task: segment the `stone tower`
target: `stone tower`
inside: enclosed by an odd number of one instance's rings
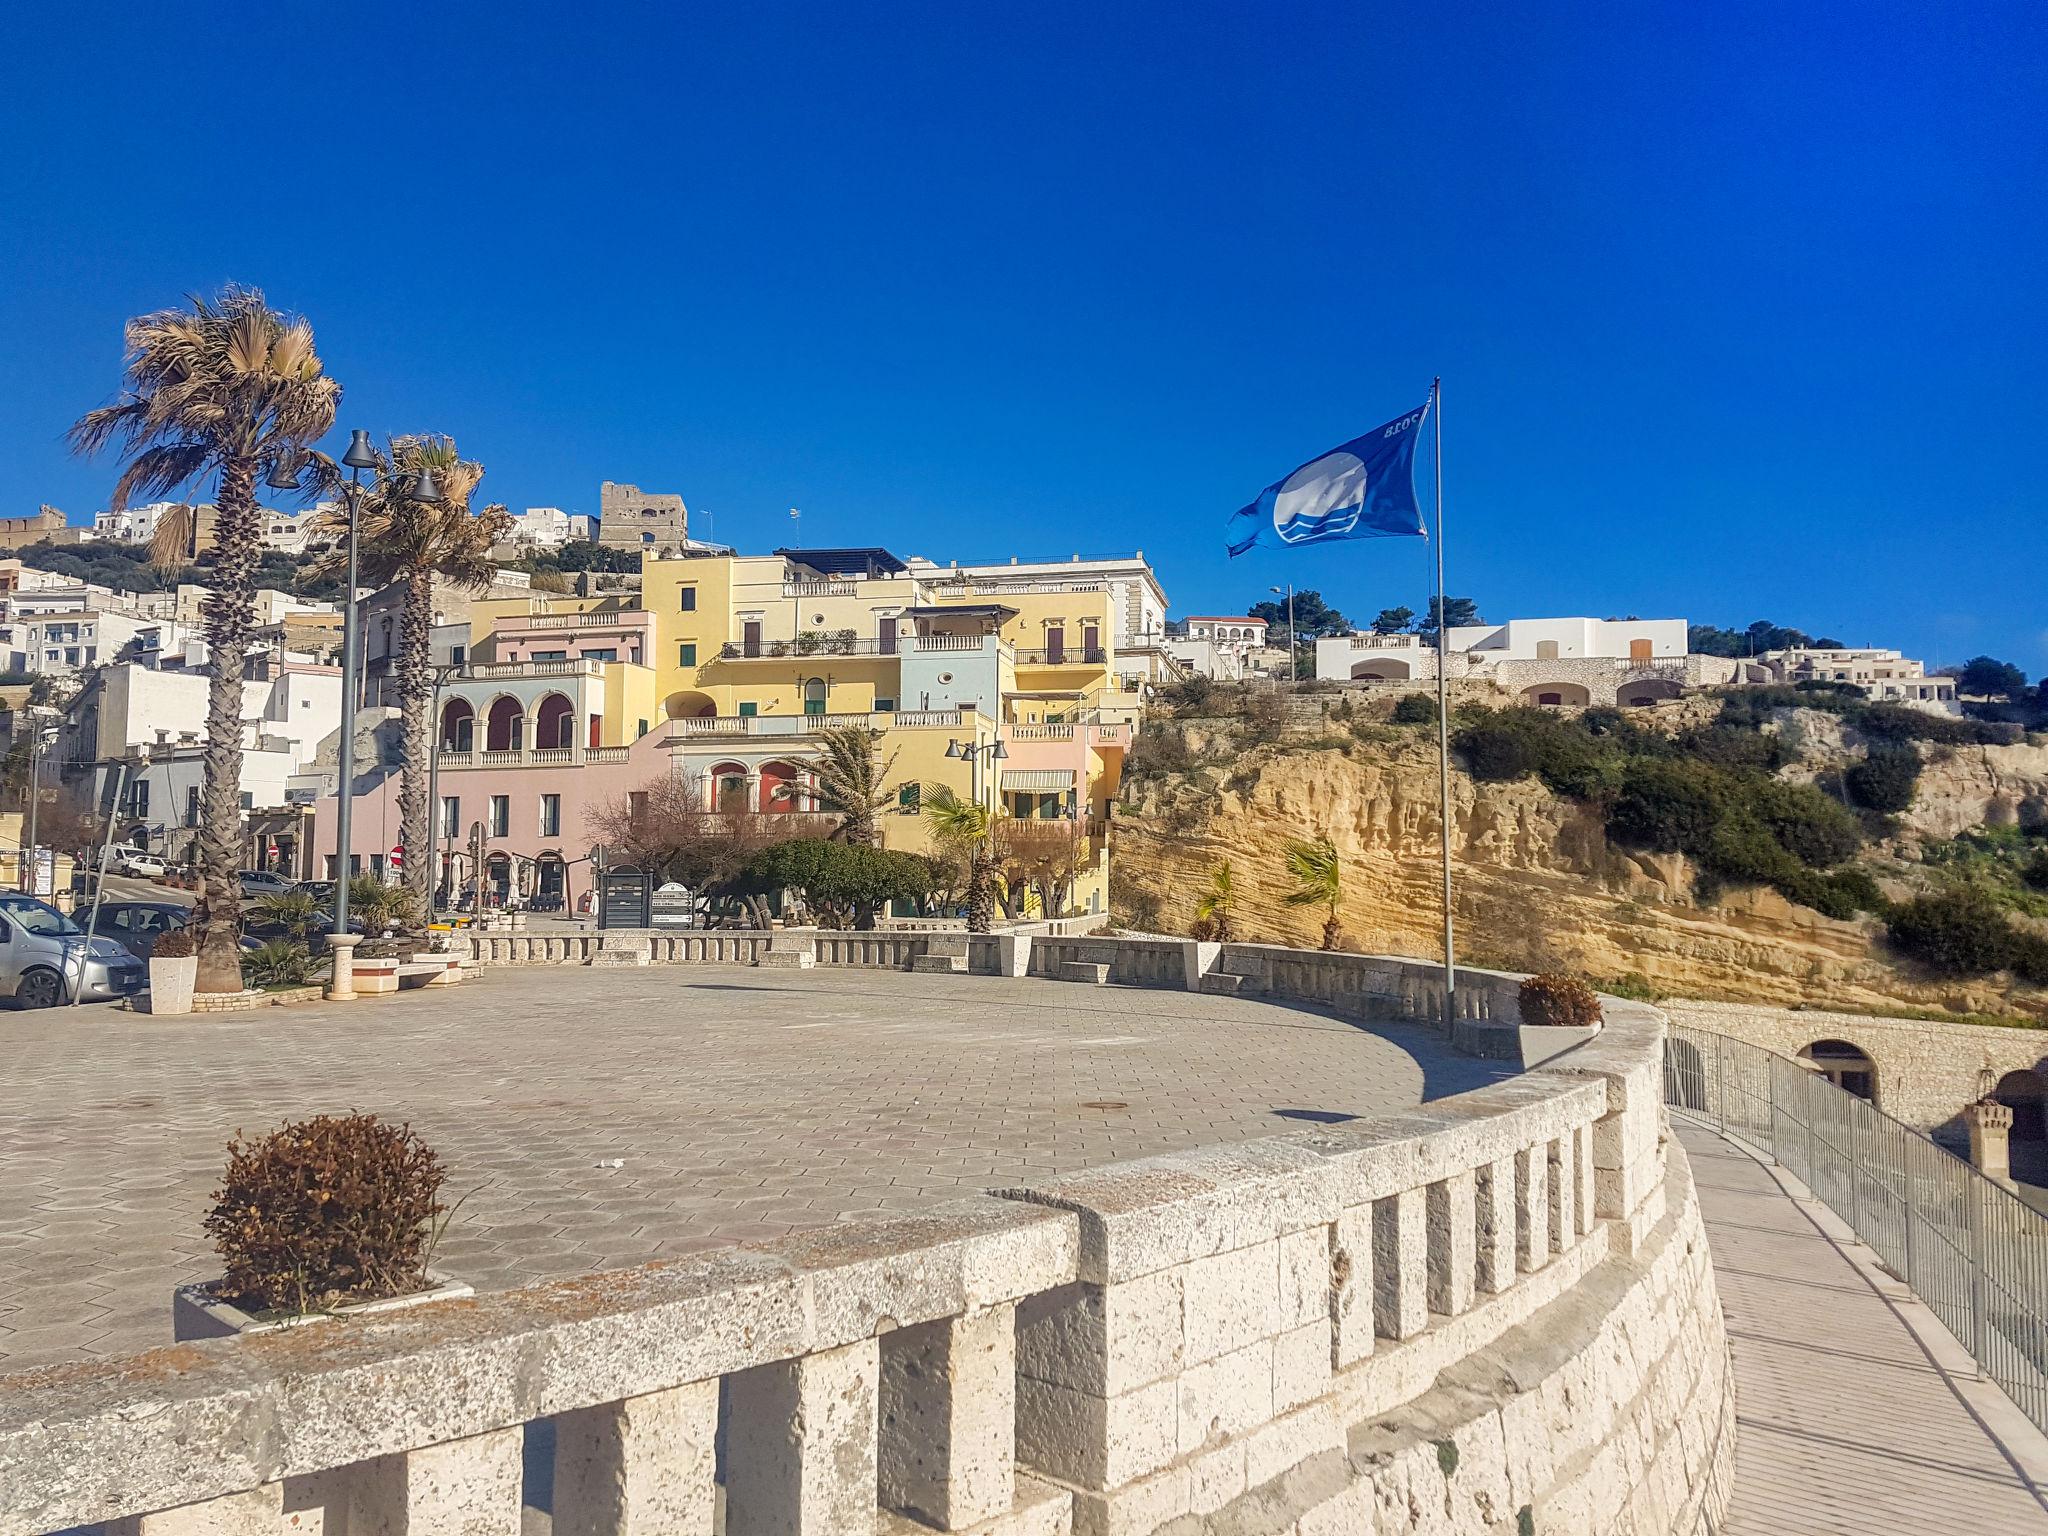
[[[687,510],[679,494],[645,492],[631,483],[601,483],[599,543],[608,546],[638,549],[659,554],[679,549],[687,542]]]

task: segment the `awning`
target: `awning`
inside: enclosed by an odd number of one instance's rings
[[[1077,775],[1073,769],[1004,769],[1001,775],[1001,790],[1006,791],[1033,791],[1046,792],[1074,789]]]

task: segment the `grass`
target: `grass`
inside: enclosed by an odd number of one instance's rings
[[[2048,844],[2014,826],[1979,826],[1945,842],[1926,844],[1921,851],[1924,864],[1956,882],[1982,890],[2001,906],[2029,917],[2048,918],[2048,893],[2026,884],[2022,871]]]

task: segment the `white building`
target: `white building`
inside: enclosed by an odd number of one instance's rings
[[[1252,616],[1190,616],[1171,625],[1163,646],[1189,672],[1219,680],[1236,680],[1263,670],[1260,660],[1269,649],[1267,621]]]
[[[1140,550],[1129,556],[1028,561],[1013,557],[1005,562],[972,563],[950,562],[944,567],[920,556],[906,562],[912,576],[937,588],[1000,600],[1004,595],[1105,591],[1110,594],[1115,673],[1129,691],[1137,691],[1144,683],[1163,681],[1182,673],[1181,664],[1166,650],[1168,602],[1156,575]]]
[[[1688,689],[1731,682],[1746,671],[1742,664],[1723,658],[1688,654],[1685,619],[1634,620],[1557,618],[1516,620],[1500,625],[1452,626],[1446,637],[1449,679],[1484,681],[1538,705],[1647,704],[1677,697]],[[1395,685],[1436,680],[1437,648],[1415,634],[1356,633],[1317,641],[1316,676],[1325,680]]]
[[[95,537],[105,540],[128,543],[147,543],[153,536],[163,516],[181,507],[182,502],[160,501],[140,506],[131,506],[119,511],[105,510],[95,513],[94,526]]]
[[[507,541],[523,547],[536,548],[559,548],[568,542],[587,541],[591,538],[591,518],[584,514],[569,514],[557,507],[531,507],[512,517],[512,528]]]
[[[50,612],[12,613],[0,618],[0,670],[38,675],[64,675],[113,660],[126,646],[153,652],[164,643],[162,622],[96,609]]]
[[[1769,668],[1775,681],[1792,684],[1809,681],[1841,683],[1854,687],[1870,699],[1915,705],[1938,712],[1953,714],[1960,713],[1955,678],[1927,675],[1923,661],[1904,657],[1899,650],[1876,648],[1807,648],[1766,651],[1757,660]]]
[[[331,546],[334,541],[331,535],[318,531],[327,512],[338,509],[335,503],[322,503],[310,509],[299,511],[266,508],[261,510],[264,546],[270,550],[297,557]]]

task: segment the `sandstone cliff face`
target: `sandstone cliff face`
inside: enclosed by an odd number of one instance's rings
[[[1637,972],[1663,992],[1693,997],[1870,1009],[1907,1005],[1984,1013],[2048,1012],[2048,997],[1984,981],[1955,983],[1892,965],[1874,920],[1834,921],[1765,889],[1731,890],[1709,905],[1695,898],[1691,866],[1683,857],[1641,854],[1610,844],[1598,817],[1535,782],[1477,783],[1453,770],[1453,878],[1459,954],[1470,962],[1523,970],[1557,964],[1610,980]],[[1184,933],[1212,866],[1227,858],[1234,867],[1238,937],[1311,945],[1319,942],[1321,913],[1286,906],[1285,840],[1326,831],[1345,860],[1346,890],[1340,914],[1348,948],[1419,955],[1440,953],[1441,925],[1437,767],[1433,738],[1418,729],[1389,744],[1306,751],[1260,748],[1238,760],[1220,792],[1178,775],[1131,785],[1116,829],[1114,906],[1128,918]],[[1913,823],[1941,835],[1981,797],[2048,792],[2048,751],[2023,747],[1953,749],[1948,761],[1929,765]],[[1194,722],[1189,735],[1198,753],[1223,756],[1219,735]]]

